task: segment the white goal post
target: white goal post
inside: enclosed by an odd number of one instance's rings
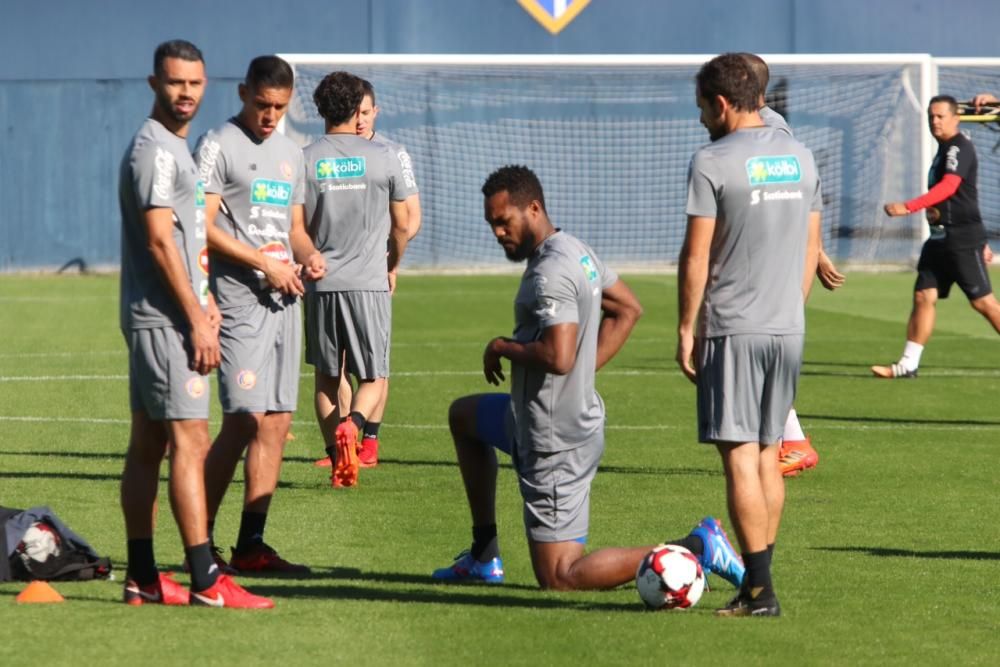
[[[510,162],[529,165],[541,177],[552,221],[584,239],[617,268],[669,268],[676,263],[684,231],[687,164],[694,150],[708,141],[695,104],[693,76],[710,55],[497,55],[281,54],[296,69],[296,93],[280,130],[304,145],[324,132],[311,97],[316,85],[328,72],[344,68],[373,82],[380,111],[376,129],[407,147],[414,161],[424,212],[424,229],[407,250],[406,266],[436,270],[475,270],[506,266],[482,218],[481,183],[492,170]],[[910,198],[926,189],[926,174],[936,146],[926,129],[925,108],[937,88],[934,61],[929,55],[762,55],[771,68],[769,102],[786,115],[797,137],[815,153],[824,185],[824,242],[828,253],[844,263],[875,265],[911,263],[918,253],[925,226],[919,216],[888,219],[880,209],[884,202]]]

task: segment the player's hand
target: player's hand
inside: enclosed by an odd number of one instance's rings
[[[884,205],[884,210],[887,215],[891,217],[895,217],[909,215],[910,212],[907,209],[904,203],[900,202],[892,202]]]
[[[489,384],[498,385],[505,380],[501,364],[501,356],[498,351],[498,344],[505,340],[502,336],[492,340],[488,343],[484,352],[483,359],[484,376]]]
[[[988,243],[984,245],[983,252],[983,259],[985,264],[990,265],[993,260],[994,254],[989,244]]]
[[[982,93],[977,95],[973,99],[973,103],[976,113],[979,113],[982,107],[991,104],[995,104],[1000,102],[994,95],[987,93]]]
[[[324,256],[318,251],[310,255],[302,267],[302,276],[309,281],[316,281],[324,277],[326,273],[326,262]]]
[[[202,375],[206,375],[219,366],[221,361],[221,355],[217,330],[211,324],[207,313],[200,313],[191,324],[190,333],[190,342],[192,353],[190,368]]]
[[[221,329],[222,316],[215,300],[210,293],[206,307],[206,315],[209,323],[217,337]]]
[[[697,374],[693,364],[693,357],[695,344],[695,340],[693,334],[679,334],[676,355],[676,360],[681,370],[684,374],[692,383],[696,383]]]
[[[265,261],[263,271],[271,287],[291,296],[302,296],[304,293],[304,288],[300,279],[294,266],[265,255]]]
[[[390,296],[394,295],[396,289],[398,277],[396,271],[389,271],[388,274],[388,281]]]
[[[842,286],[845,281],[845,276],[838,271],[832,261],[824,252],[820,252],[819,259],[817,266],[817,276],[823,287],[828,290],[832,291]]]

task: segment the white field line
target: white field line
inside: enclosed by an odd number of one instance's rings
[[[898,422],[880,424],[852,423],[824,423],[822,419],[810,420],[807,425],[810,431],[853,431],[857,432],[900,431],[973,432],[993,431],[1000,430],[1000,425],[996,426],[987,424],[929,424]],[[104,425],[128,425],[131,420],[112,418],[58,417],[11,415],[0,415],[0,422],[52,424],[62,423]],[[669,424],[634,425],[606,423],[606,431],[645,432],[663,432],[687,429],[689,425]],[[391,429],[430,431],[445,431],[449,427],[443,421],[439,424],[413,424],[388,422],[384,425]],[[211,424],[216,424],[215,420],[210,420]]]

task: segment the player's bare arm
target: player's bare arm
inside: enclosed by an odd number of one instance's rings
[[[615,356],[624,344],[643,312],[640,302],[626,283],[620,279],[602,292],[602,317],[598,333],[596,361],[596,370],[600,369]]]
[[[988,93],[980,93],[974,97],[972,101],[976,111],[978,114],[982,107],[986,105],[1000,103],[1000,99],[993,95]]]
[[[305,228],[305,221],[304,205],[299,204],[292,207],[292,222],[290,232],[290,243],[296,264],[302,266],[302,277],[310,281],[320,280],[326,273],[326,262],[324,257],[315,247]]]
[[[682,371],[692,382],[696,382],[696,373],[692,360],[694,352],[695,330],[707,283],[711,242],[713,237],[716,223],[715,218],[688,216],[688,223],[679,261],[678,341],[676,359]]]
[[[157,269],[175,301],[181,309],[190,327],[189,335],[192,352],[190,368],[203,375],[218,367],[221,359],[217,329],[210,323],[209,318],[191,287],[187,272],[173,238],[173,212],[171,208],[159,207],[146,210],[144,214],[150,252]]]
[[[207,243],[210,250],[233,262],[259,270],[263,273],[272,287],[286,294],[301,296],[305,292],[295,267],[270,257],[221,230],[215,223],[222,205],[222,197],[216,193],[207,193],[205,206]]]
[[[207,295],[207,301],[205,311],[210,324],[217,335],[221,328],[222,320],[222,316],[213,293],[210,290]]]
[[[409,216],[407,206],[405,201],[390,201],[389,209],[391,222],[387,267],[389,272],[395,272],[402,258],[409,240]]]
[[[496,337],[488,343],[484,352],[484,375],[490,384],[498,385],[504,378],[501,368],[500,358],[506,358],[517,364],[538,369],[557,375],[564,375],[572,369],[576,359],[576,343],[578,328],[577,323],[559,323],[543,329],[540,340],[522,343],[506,337]]]
[[[814,282],[813,277],[817,274],[818,266],[818,260],[821,249],[821,215],[817,210],[809,213],[807,244],[806,246],[805,265],[802,282],[803,301],[807,301],[812,286]]]
[[[412,240],[418,233],[420,229],[422,220],[422,215],[419,194],[415,193],[407,197],[405,201],[408,213],[408,240]]]

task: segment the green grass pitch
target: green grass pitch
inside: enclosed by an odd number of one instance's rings
[[[887,382],[869,378],[868,365],[894,361],[901,351],[913,277],[909,274],[853,275],[837,294],[817,288],[809,305],[807,347],[797,409],[821,456],[818,468],[788,482],[785,514],[773,571],[785,615],[780,619],[716,619],[710,612],[727,601],[732,590],[721,580],[688,612],[645,613],[632,585],[608,592],[554,593],[536,591],[523,536],[518,493],[509,465],[500,470],[499,522],[508,583],[501,587],[435,585],[428,576],[470,541],[469,518],[444,418],[454,397],[489,389],[481,375],[481,348],[493,335],[510,334],[516,277],[402,277],[394,305],[393,378],[380,467],[363,472],[356,489],[332,490],[326,473],[311,464],[323,450],[310,405],[311,374],[304,375],[298,413],[266,539],[289,558],[312,565],[315,574],[304,579],[244,579],[249,589],[274,597],[277,607],[269,612],[125,606],[120,601],[125,552],[118,488],[128,430],[126,362],[117,320],[116,277],[0,277],[0,504],[19,507],[46,503],[114,562],[117,581],[56,584],[68,602],[60,605],[15,605],[21,584],[0,584],[0,664],[203,664],[543,665],[556,664],[1000,664],[1000,476],[998,472],[1000,340],[958,294],[940,305],[937,331],[924,356],[919,380]],[[598,377],[607,406],[607,451],[592,494],[591,547],[651,543],[683,535],[706,513],[726,518],[723,480],[716,452],[695,442],[694,391],[675,366],[676,281],[672,276],[629,277],[647,312],[623,351]],[[179,569],[182,553],[163,485],[156,548],[161,567]],[[241,502],[240,472],[220,513],[216,534],[221,546],[234,543]]]

